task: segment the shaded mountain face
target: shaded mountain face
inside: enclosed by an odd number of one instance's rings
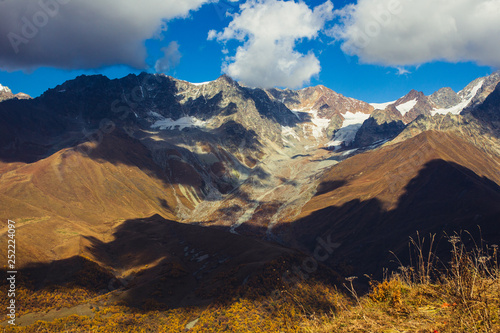
[[[102,76],[80,77],[48,91],[39,98],[25,103],[14,101],[1,105],[0,111],[2,115],[10,118],[8,122],[13,127],[6,130],[5,139],[1,141],[3,157],[15,158],[16,150],[22,153],[28,151],[30,146],[36,152],[25,161],[31,161],[48,156],[55,150],[64,147],[71,147],[80,142],[92,139],[107,131],[105,127],[116,127],[124,129],[133,137],[144,138],[143,130],[166,129],[178,129],[177,134],[185,128],[193,129],[199,132],[201,128],[206,128],[209,134],[215,134],[217,128],[231,120],[243,126],[249,132],[254,132],[263,140],[276,141],[281,130],[273,116],[258,108],[247,92],[241,89],[233,82],[223,77],[209,86],[211,88],[191,86],[190,91],[179,82],[167,77],[143,74],[139,76],[132,75],[120,80],[110,80]],[[293,121],[297,118],[284,107],[283,112],[277,111],[275,117],[284,122]],[[14,115],[12,109],[18,110]],[[257,118],[263,120],[256,123]]]
[[[353,157],[335,166],[324,174],[315,197],[306,204],[297,218],[282,224],[274,231],[298,247],[313,252],[317,237],[329,238],[331,242],[341,244],[331,259],[330,265],[339,267],[350,266],[358,276],[367,273],[381,274],[380,267],[389,267],[391,260],[397,260],[390,252],[391,250],[400,258],[406,258],[409,237],[417,238],[416,231],[427,238],[430,233],[437,233],[441,238],[444,231],[452,235],[454,231],[467,230],[475,234],[479,224],[484,239],[494,243],[499,241],[500,201],[500,158],[486,153],[477,147],[454,135],[433,131],[427,131],[403,142]]]
[[[496,86],[495,90],[490,93],[482,103],[469,109],[464,111],[464,115],[470,115],[484,124],[492,126],[496,133],[500,133],[500,83]]]
[[[213,229],[166,220],[157,214],[149,217],[126,220],[115,229],[111,238],[106,240],[88,235],[80,238],[81,253],[72,257],[56,260],[48,264],[39,264],[27,268],[23,271],[34,278],[37,285],[60,283],[64,284],[73,279],[80,271],[82,266],[97,262],[102,265],[101,274],[96,276],[101,288],[109,290],[120,288],[125,291],[115,299],[132,307],[139,307],[154,294],[157,301],[171,308],[208,305],[214,299],[223,297],[231,299],[243,283],[261,275],[266,266],[278,261],[285,262],[290,266],[304,257],[301,253],[281,246]]]
[[[386,107],[382,110],[378,108],[372,115],[360,128],[356,135],[354,142],[354,147],[363,147],[378,142],[385,142],[394,138],[402,132],[408,123],[410,123],[420,116],[432,116],[430,111],[434,108],[431,99],[420,92],[413,90],[406,95],[394,102],[387,105],[384,104],[380,107]]]
[[[168,133],[169,141],[184,140],[179,138],[189,131],[189,137],[216,135],[218,139],[249,150],[243,154],[254,160],[264,153],[259,146],[274,145],[280,148],[288,141],[302,141],[306,144],[317,146],[329,140],[333,131],[343,126],[346,118],[353,114],[367,118],[372,109],[367,103],[344,97],[324,87],[295,92],[275,90],[269,91],[243,87],[227,76],[223,76],[214,81],[203,84],[193,84],[168,77],[143,73],[138,76],[130,75],[122,79],[110,80],[102,76],[82,76],[49,90],[37,99],[30,101],[9,101],[0,106],[0,115],[6,119],[0,140],[0,157],[4,160],[30,162],[46,157],[62,148],[72,147],[79,143],[101,137],[103,133],[116,127],[123,129],[134,138],[147,141],[148,132]],[[231,138],[232,133],[238,133],[239,139]]]
[[[394,106],[389,106],[384,110],[375,110],[369,119],[366,120],[359,129],[356,134],[353,143],[355,147],[365,147],[378,142],[384,142],[393,138],[403,131],[405,127],[405,125],[399,112]]]

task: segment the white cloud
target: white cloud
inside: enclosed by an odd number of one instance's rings
[[[398,67],[396,68],[397,70],[397,75],[401,76],[400,75],[410,74],[412,73],[408,70],[402,67]]]
[[[481,65],[500,67],[500,44],[497,39],[500,34],[500,0],[358,0],[357,5],[349,5],[334,13],[341,17],[343,23],[331,29],[331,34],[342,43],[343,52],[359,56],[361,62],[398,67],[416,65],[437,60],[452,62],[473,61]]]
[[[124,64],[139,68],[145,68],[146,50],[144,44],[144,40],[157,36],[160,31],[165,28],[165,22],[173,18],[186,17],[191,10],[196,10],[211,0],[123,0],[118,2],[113,0],[90,1],[84,0],[6,0],[0,2],[0,65],[1,70],[34,69],[41,66],[50,66],[69,69],[80,68],[96,68],[109,65]]]
[[[222,70],[230,76],[250,86],[271,87],[277,86],[298,87],[302,85],[320,72],[320,62],[311,51],[307,54],[303,54],[295,50],[296,43],[302,39],[314,39],[323,28],[325,23],[333,17],[333,5],[329,0],[323,4],[316,7],[312,10],[303,2],[272,0],[249,0],[240,6],[240,13],[233,15],[232,22],[221,32],[209,31],[208,39],[216,39],[221,42],[236,40],[244,44],[236,49],[236,54],[228,59]]]
[[[176,41],[172,41],[168,46],[161,49],[161,50],[165,55],[157,61],[155,65],[155,69],[157,73],[166,73],[172,68],[178,65],[182,56],[179,50],[179,45]]]

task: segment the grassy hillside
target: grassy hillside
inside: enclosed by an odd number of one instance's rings
[[[21,317],[17,322],[27,326],[5,328],[5,332],[255,332],[419,332],[423,333],[496,332],[500,331],[500,276],[497,245],[479,246],[467,251],[458,236],[450,237],[448,247],[452,249],[452,261],[448,264],[441,263],[434,255],[435,244],[431,238],[415,240],[411,248],[416,255],[415,265],[401,268],[399,273],[391,275],[380,282],[371,281],[369,291],[361,296],[354,276],[331,284],[316,275],[293,284],[281,278],[293,262],[290,258],[283,257],[272,261],[243,285],[234,285],[231,274],[225,275],[226,287],[219,291],[216,300],[205,306],[170,308],[153,297],[147,300],[140,306],[132,306],[119,297],[120,293],[113,292],[100,295],[92,289],[99,285],[99,281],[87,280],[105,276],[89,260],[84,264],[86,273],[70,288],[52,288],[28,292],[23,289],[18,297],[25,302],[20,314],[33,313]],[[173,268],[171,273],[180,279],[182,275]]]

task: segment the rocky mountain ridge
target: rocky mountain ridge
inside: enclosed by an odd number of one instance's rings
[[[441,88],[430,96],[426,96],[421,92],[413,90],[406,95],[394,102],[375,104],[371,105],[378,109],[372,113],[371,118],[359,130],[354,141],[354,146],[361,147],[377,141],[393,139],[401,133],[407,126],[411,127],[413,121],[422,121],[417,119],[421,117],[427,118],[429,122],[434,122],[433,117],[439,116],[436,118],[441,119],[440,115],[457,115],[465,113],[467,109],[477,106],[483,103],[488,96],[493,92],[500,81],[500,72],[496,72],[491,75],[486,77],[475,79],[459,92],[455,93],[451,88]]]

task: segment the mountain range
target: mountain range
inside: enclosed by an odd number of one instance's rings
[[[335,244],[318,270],[336,276],[382,274],[384,268],[396,269],[394,255],[405,262],[409,238],[421,234],[450,234],[464,230],[479,232],[486,242],[498,242],[500,234],[500,72],[475,80],[458,93],[444,87],[429,96],[414,90],[395,101],[381,104],[368,103],[347,97],[321,86],[300,89],[263,89],[244,86],[225,75],[211,82],[194,84],[163,75],[143,73],[112,80],[100,75],[76,77],[33,99],[24,94],[13,95],[8,88],[0,86],[0,186],[2,233],[7,233],[7,219],[16,221],[18,268],[36,272],[35,284],[40,287],[59,281],[71,281],[82,267],[81,260],[88,260],[104,271],[104,289],[123,291],[119,299],[139,302],[151,296],[173,308],[205,304],[225,287],[220,275],[229,275],[237,287],[266,270],[268,264],[285,257],[291,265],[314,255],[319,243]],[[150,287],[160,282],[173,293],[156,292]],[[0,258],[6,263],[6,252]]]

